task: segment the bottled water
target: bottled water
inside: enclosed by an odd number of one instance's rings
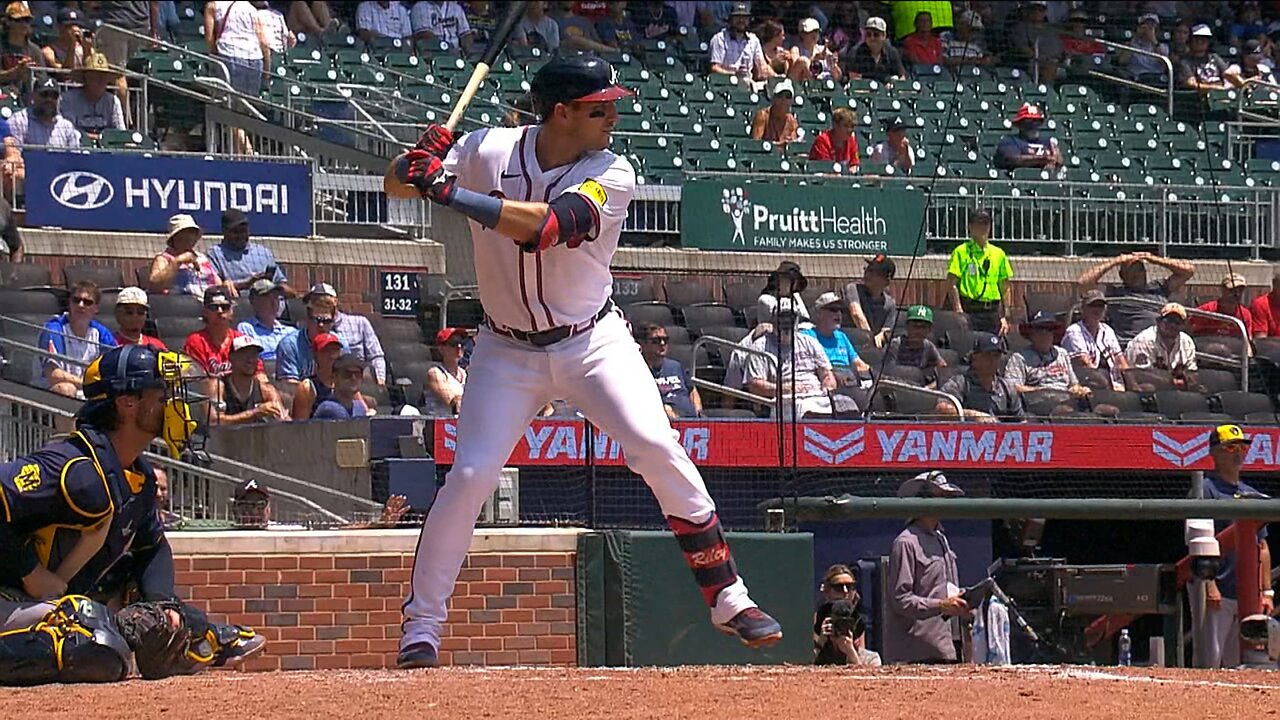
[[[1122,629],[1119,638],[1118,661],[1119,666],[1130,666],[1132,658],[1131,656],[1132,648],[1131,638],[1127,629]]]

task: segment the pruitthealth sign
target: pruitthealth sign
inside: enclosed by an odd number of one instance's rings
[[[682,243],[684,247],[719,250],[868,254],[879,253],[909,255],[917,253],[925,205],[923,193],[915,190],[780,184],[702,179],[690,179],[682,185],[681,205]]]

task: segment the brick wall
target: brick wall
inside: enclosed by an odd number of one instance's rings
[[[252,626],[268,638],[267,653],[247,663],[245,670],[279,670],[393,667],[400,637],[401,605],[408,592],[413,554],[308,554],[280,554],[180,555],[175,558],[179,594],[208,612],[215,621]],[[574,552],[483,552],[469,554],[452,597],[440,655],[443,665],[573,665],[576,661],[576,615],[574,587]]]

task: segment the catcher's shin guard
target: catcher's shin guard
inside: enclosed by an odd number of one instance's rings
[[[677,539],[682,551],[708,606],[714,606],[720,591],[736,582],[738,578],[737,570],[717,515],[713,514],[708,520],[699,524],[672,516],[668,517],[669,524]]]
[[[55,608],[39,622],[29,627],[0,633],[0,685],[35,685],[58,682],[69,683],[92,683],[113,682],[125,679],[129,673],[131,654],[108,609],[103,605],[82,596],[67,596],[56,602]]]

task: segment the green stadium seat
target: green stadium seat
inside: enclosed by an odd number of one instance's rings
[[[719,133],[719,137],[723,139],[735,139],[748,138],[750,135],[750,127],[744,123],[734,122],[723,122],[718,127]]]
[[[697,168],[700,170],[715,171],[737,171],[742,169],[736,159],[727,154],[721,153],[721,154],[701,156],[697,160]]]
[[[789,159],[775,153],[762,155],[753,155],[746,159],[751,170],[755,172],[774,173],[788,173],[793,171],[793,166]]]
[[[156,147],[154,141],[137,131],[106,128],[101,133],[98,142],[99,147],[117,149],[131,148],[140,149],[152,149]]]
[[[712,124],[729,120],[737,122],[741,122],[745,119],[742,114],[738,109],[731,106],[723,105],[711,105],[706,107],[702,115],[705,120]]]
[[[686,154],[704,154],[719,153],[726,147],[718,138],[700,135],[682,138],[682,148]]]
[[[351,68],[346,73],[346,78],[350,83],[380,87],[384,87],[387,83],[387,76],[381,69],[375,66],[367,65],[363,65]]]
[[[637,115],[620,115],[616,129],[620,132],[631,132],[650,133],[658,131],[658,127],[651,119]]]
[[[883,87],[878,81],[871,79],[861,78],[855,79],[849,81],[846,87],[846,91],[851,94],[878,94]]]
[[[662,125],[666,133],[686,136],[699,135],[704,131],[705,127],[698,118],[689,117],[685,118],[664,118]]]
[[[681,144],[681,138],[653,135],[639,135],[630,137],[630,149],[637,152],[648,151],[660,151],[667,154],[679,153]]]
[[[335,84],[338,80],[338,71],[334,68],[321,65],[303,67],[298,77],[304,82],[315,84]]]
[[[1260,158],[1255,158],[1247,161],[1245,165],[1247,172],[1253,176],[1263,176],[1271,174],[1280,174],[1280,160],[1276,160]]]

